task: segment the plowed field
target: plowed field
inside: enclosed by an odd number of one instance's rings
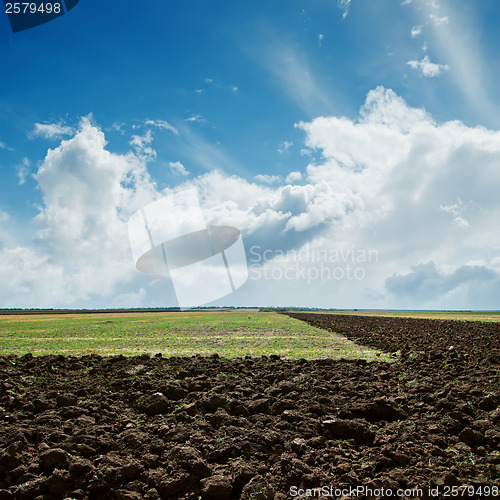
[[[209,357],[115,356],[11,356],[0,358],[0,499],[204,499],[282,499],[317,494],[319,489],[338,499],[351,489],[362,487],[357,498],[384,498],[417,487],[413,495],[401,493],[400,498],[438,498],[427,488],[440,487],[439,499],[455,486],[470,486],[459,495],[480,498],[500,496],[500,422],[499,397],[500,325],[491,323],[293,313],[292,317],[343,334],[359,343],[393,353],[396,363],[359,360],[289,360],[276,356],[227,359],[214,355]]]

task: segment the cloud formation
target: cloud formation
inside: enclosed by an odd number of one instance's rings
[[[411,34],[412,38],[415,38],[421,34],[423,30],[423,26],[419,25],[417,26],[416,24],[411,30]]]
[[[70,135],[74,133],[74,129],[72,127],[65,125],[62,122],[49,124],[50,123],[43,124],[39,123],[35,123],[33,131],[30,133],[30,137],[41,137],[47,139],[59,139],[64,136]]]
[[[37,307],[72,306],[83,304],[92,297],[100,297],[106,304],[113,295],[118,284],[133,277],[133,269],[129,266],[130,253],[126,225],[129,215],[157,195],[143,161],[134,155],[119,155],[108,152],[103,132],[88,120],[84,119],[75,135],[48,152],[35,177],[42,194],[43,206],[35,219],[38,228],[32,247],[12,246],[1,251],[0,274],[4,283],[9,283],[0,290],[0,302],[7,307]]]
[[[500,203],[496,186],[500,183],[500,132],[478,127],[469,127],[458,121],[438,123],[425,110],[411,107],[392,90],[380,87],[370,91],[357,117],[324,116],[296,125],[305,135],[305,146],[317,155],[304,169],[305,175],[293,170],[284,180],[263,177],[256,182],[215,169],[160,191],[148,172],[144,148],[152,147],[152,133],[132,138],[133,151],[121,155],[109,151],[103,131],[85,118],[73,136],[48,151],[35,176],[43,201],[34,222],[39,226],[31,247],[12,243],[3,229],[1,236],[0,271],[4,285],[0,291],[0,303],[5,307],[73,307],[99,304],[176,305],[165,300],[168,280],[145,276],[135,271],[129,249],[127,220],[134,211],[176,190],[196,186],[207,223],[232,226],[241,229],[249,255],[259,260],[257,268],[283,269],[295,263],[277,258],[279,253],[308,251],[308,258],[298,264],[307,270],[318,271],[320,263],[331,270],[333,266],[357,265],[364,279],[340,281],[318,277],[307,282],[299,274],[295,280],[252,278],[233,299],[248,304],[275,303],[278,296],[283,304],[345,307],[448,308],[493,307],[500,288],[500,233],[492,231],[500,217]],[[378,257],[369,261],[319,261],[314,255],[358,255],[360,250]]]
[[[169,162],[169,166],[172,173],[177,174],[179,174],[185,176],[189,175],[189,172],[180,161],[176,161],[178,162]]]
[[[285,140],[279,144],[277,151],[281,154],[283,154],[289,150],[293,145],[293,142]]]
[[[267,184],[272,184],[281,181],[281,177],[276,175],[260,174],[259,174],[254,177],[256,181],[261,182]]]
[[[298,171],[293,171],[288,174],[289,175],[285,178],[285,182],[291,184],[295,182],[301,181],[303,177],[302,173]]]
[[[133,135],[129,143],[131,145],[135,148],[136,155],[147,160],[154,160],[156,157],[156,152],[151,146],[153,139],[153,135],[151,130],[147,130],[145,134],[141,136],[139,135]]]
[[[432,305],[435,300],[443,300],[443,297],[449,296],[461,291],[466,293],[474,302],[468,302],[472,307],[480,309],[484,308],[484,302],[474,300],[473,295],[479,292],[479,297],[483,298],[485,289],[500,291],[500,278],[497,273],[483,265],[465,265],[448,274],[437,270],[434,262],[430,262],[413,266],[410,273],[403,275],[396,275],[387,279],[386,284],[388,291],[396,297],[408,299],[414,302]]]
[[[432,13],[429,17],[430,21],[436,26],[447,25],[449,22],[449,18],[446,16],[439,17],[433,14]]]
[[[177,128],[166,121],[162,120],[146,120],[145,123],[146,125],[155,127],[163,130],[167,130],[172,132],[176,135],[179,135]]]
[[[24,157],[16,168],[16,172],[19,180],[19,184],[21,185],[25,184],[26,180],[27,177],[30,172],[31,164],[30,160],[26,157]]]
[[[449,70],[449,66],[447,65],[432,63],[430,61],[429,56],[426,55],[421,61],[412,60],[407,62],[408,65],[414,69],[420,70],[424,76],[429,78],[437,76],[443,72]]]
[[[438,124],[423,110],[410,107],[391,90],[380,87],[369,93],[357,121],[336,117],[323,117],[298,125],[307,133],[306,146],[322,153],[323,161],[307,166],[307,181],[316,185],[326,183],[338,194],[343,192],[353,208],[328,228],[333,239],[378,249],[386,264],[380,262],[372,272],[380,275],[398,272],[402,275],[418,262],[433,261],[439,273],[452,274],[472,260],[483,259],[489,271],[497,273],[490,264],[500,254],[500,235],[490,230],[500,213],[500,205],[490,184],[500,182],[500,172],[494,163],[500,158],[500,132],[477,127],[468,127],[458,121]],[[395,294],[387,305],[398,303],[406,307],[412,305],[405,297],[398,299]],[[447,296],[435,305],[448,306]],[[468,294],[461,297],[454,296],[455,306]]]
[[[338,5],[342,12],[342,16],[344,20],[348,15],[349,13],[350,3],[351,5],[351,0],[338,0]]]

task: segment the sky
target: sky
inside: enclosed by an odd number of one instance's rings
[[[136,268],[127,227],[130,218],[148,204],[194,187],[207,225],[231,226],[241,231],[249,275],[242,287],[210,304],[237,306],[287,306],[386,309],[500,309],[500,59],[499,4],[498,0],[267,0],[240,1],[164,0],[81,0],[70,12],[48,23],[13,34],[5,11],[0,14],[0,308],[42,308],[177,307],[176,291],[170,273],[146,274]]]

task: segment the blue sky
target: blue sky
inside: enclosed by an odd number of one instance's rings
[[[58,19],[26,31],[12,34],[6,14],[0,15],[0,249],[2,255],[0,307],[112,307],[177,305],[169,277],[146,276],[134,269],[126,232],[128,218],[140,207],[180,189],[196,186],[207,221],[241,229],[251,272],[245,286],[216,304],[251,305],[297,305],[326,307],[498,309],[500,286],[499,184],[500,180],[499,31],[500,6],[496,0],[273,0],[247,2],[148,0],[142,2],[81,0],[75,8]],[[359,270],[356,280],[347,276],[349,263]]]

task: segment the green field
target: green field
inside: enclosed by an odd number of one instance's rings
[[[384,360],[392,360],[387,355],[376,350],[359,346],[339,335],[310,326],[305,323],[274,312],[261,312],[250,310],[218,311],[207,311],[137,313],[53,314],[25,314],[0,316],[0,355],[31,353],[35,355],[57,354],[72,355],[81,355],[94,353],[102,355],[121,354],[127,355],[147,353],[153,354],[161,352],[165,356],[185,356],[218,354],[225,357],[254,356],[277,354],[284,357],[313,359],[318,358]]]

